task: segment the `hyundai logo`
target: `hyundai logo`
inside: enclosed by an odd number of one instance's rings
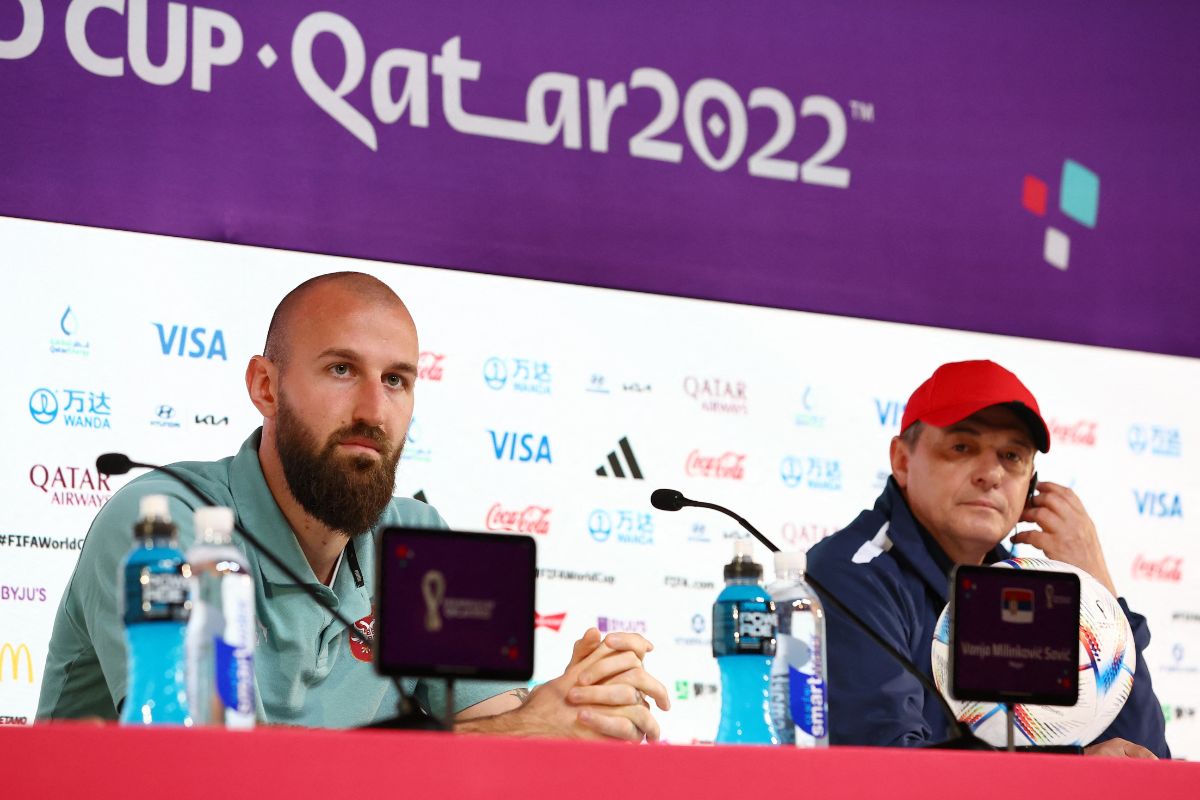
[[[498,390],[503,388],[507,382],[508,372],[506,363],[502,359],[495,357],[491,357],[484,362],[483,369],[483,377],[488,387],[494,390]]]
[[[175,413],[174,408],[168,405],[159,405],[156,411],[156,415],[159,419],[168,420],[172,419]]]
[[[29,402],[29,408],[31,415],[36,422],[43,425],[49,424],[55,420],[59,409],[59,405],[55,394],[46,388],[39,388],[32,393]]]

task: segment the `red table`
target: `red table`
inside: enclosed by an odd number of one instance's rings
[[[1200,764],[1039,755],[918,751],[876,748],[837,748],[821,751],[755,747],[652,746],[457,736],[409,732],[264,729],[249,733],[202,730],[140,729],[72,724],[0,729],[0,796],[17,800],[41,798],[127,799],[151,795],[172,800],[228,798],[434,798],[438,797],[599,799],[704,797],[809,799],[855,797],[933,800],[951,798],[1021,800],[1032,797],[1075,798],[1183,798],[1200,796]]]

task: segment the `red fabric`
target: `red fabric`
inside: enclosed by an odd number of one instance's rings
[[[139,796],[209,799],[224,797],[279,798],[420,797],[616,800],[716,797],[859,797],[924,800],[947,796],[969,797],[973,800],[1093,797],[1189,797],[1200,787],[1200,764],[1059,756],[840,748],[819,751],[758,747],[647,746],[376,731],[332,731],[268,728],[246,733],[205,730],[144,729],[64,724],[0,729],[0,787],[5,798],[76,797],[123,800]]]

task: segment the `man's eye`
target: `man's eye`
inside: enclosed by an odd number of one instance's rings
[[[952,451],[959,453],[963,453],[967,452],[968,448],[966,444],[962,443],[957,443],[952,446]]]
[[[350,371],[349,366],[345,364],[335,364],[330,369],[333,374],[340,376],[348,375]]]
[[[398,374],[393,374],[385,376],[385,380],[388,386],[395,388],[401,387],[405,385],[404,378]]]

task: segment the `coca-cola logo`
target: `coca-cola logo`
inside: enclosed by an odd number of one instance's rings
[[[529,505],[521,509],[506,509],[499,503],[495,503],[488,511],[485,524],[487,531],[502,531],[526,534],[549,534],[551,508],[537,505]]]
[[[1133,561],[1132,572],[1135,579],[1154,581],[1178,583],[1182,580],[1182,556],[1165,556],[1155,559],[1145,558],[1139,553]]]
[[[1096,445],[1096,434],[1097,422],[1088,420],[1081,420],[1069,423],[1060,421],[1056,419],[1051,419],[1048,425],[1051,437],[1051,441],[1057,444],[1092,447]]]
[[[426,381],[441,381],[443,377],[443,369],[442,364],[445,358],[444,354],[437,353],[430,351],[423,351],[419,354],[418,367],[418,379]]]
[[[687,458],[685,468],[687,476],[735,480],[744,480],[744,462],[746,458],[745,454],[727,451],[719,455],[711,456],[703,455],[697,450],[693,450]]]
[[[737,414],[743,415],[748,413],[746,386],[744,382],[716,377],[706,377],[686,376],[683,382],[683,390],[701,405],[702,410],[716,413]]]

